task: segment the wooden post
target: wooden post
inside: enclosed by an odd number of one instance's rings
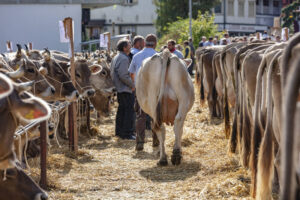
[[[78,135],[76,123],[77,121],[77,117],[76,102],[72,102],[69,107],[69,131],[70,140],[71,140],[69,144],[70,144],[70,148],[76,152],[77,152],[78,148]],[[70,64],[71,68],[71,80],[74,86],[75,84],[76,86],[75,75],[74,55],[74,50],[73,31],[73,23],[72,18],[68,17],[63,20],[66,34],[68,36],[70,44],[71,52]]]
[[[114,37],[115,33],[115,22],[112,22],[112,34]]]
[[[40,165],[41,169],[40,178],[40,185],[43,189],[47,190],[47,153],[47,121],[44,121],[40,123],[40,141],[41,139],[40,146],[41,151],[40,158]]]
[[[90,103],[88,97],[86,100],[86,109],[87,123],[87,129],[89,133],[90,131]]]

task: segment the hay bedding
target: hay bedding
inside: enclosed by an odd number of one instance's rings
[[[150,134],[147,134],[147,141],[144,152],[136,153],[135,148],[135,141],[118,140],[114,135],[114,126],[115,108],[112,115],[104,119],[98,128],[98,134],[91,136],[81,134],[79,139],[80,149],[77,154],[69,152],[67,145],[67,141],[63,141],[63,147],[59,149],[53,140],[48,159],[48,182],[50,199],[62,199],[66,200],[77,199],[171,199],[249,199],[250,181],[249,172],[240,166],[235,155],[229,156],[227,152],[227,141],[224,137],[223,128],[223,123],[216,125],[210,124],[207,107],[200,110],[198,99],[188,116],[184,126],[183,143],[183,163],[179,166],[175,167],[171,165],[170,158],[174,141],[173,127],[167,127],[166,148],[169,163],[168,167],[157,167],[158,156],[157,149],[153,149]],[[38,159],[30,161],[32,177],[37,180],[39,176]]]

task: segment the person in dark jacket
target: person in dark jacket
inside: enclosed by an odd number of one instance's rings
[[[118,53],[113,59],[111,65],[111,75],[112,79],[117,91],[117,98],[119,104],[116,117],[116,125],[115,132],[116,136],[121,137],[119,138],[126,139],[135,140],[134,129],[134,96],[133,92],[135,87],[133,82],[130,77],[128,70],[130,62],[130,60],[128,56],[130,52],[131,46],[129,40],[123,39],[118,42],[117,47]]]

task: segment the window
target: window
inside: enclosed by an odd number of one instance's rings
[[[274,0],[273,3],[273,7],[274,7],[278,8],[279,6],[279,1]]]
[[[269,6],[269,0],[263,0],[263,6]]]
[[[228,0],[228,16],[234,16],[234,1],[232,0]]]
[[[243,0],[239,0],[238,3],[238,16],[240,17],[244,17],[244,1]]]
[[[249,17],[254,17],[255,15],[254,9],[255,5],[254,7],[254,1],[249,1],[248,18]]]
[[[125,34],[136,33],[136,26],[121,26],[120,29],[120,34]]]
[[[214,9],[215,13],[222,13],[222,4],[221,3],[217,5]]]
[[[125,0],[124,3],[124,5],[132,5],[138,3],[138,0]]]

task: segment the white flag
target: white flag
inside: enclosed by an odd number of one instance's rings
[[[59,26],[60,38],[60,42],[63,43],[68,43],[69,42],[69,38],[66,36],[65,31],[64,25],[63,21],[59,21]]]
[[[102,47],[107,48],[108,46],[108,36],[103,34],[100,34],[100,47]]]

